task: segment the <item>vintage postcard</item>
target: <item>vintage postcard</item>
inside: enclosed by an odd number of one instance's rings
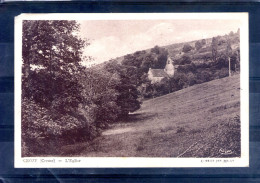
[[[44,167],[57,168],[80,167],[249,167],[249,81],[248,13],[131,13],[89,14],[23,14],[15,17],[15,168],[39,168]]]

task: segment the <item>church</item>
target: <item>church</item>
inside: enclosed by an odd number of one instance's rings
[[[158,82],[160,82],[162,79],[171,77],[175,76],[174,75],[175,70],[172,59],[168,56],[166,63],[166,65],[164,69],[153,69],[149,68],[148,75],[148,79],[152,81],[151,82],[152,84]]]

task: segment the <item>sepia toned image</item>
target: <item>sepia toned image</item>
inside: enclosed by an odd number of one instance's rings
[[[93,15],[83,14],[62,16],[24,15],[19,16],[16,21],[16,52],[15,127],[15,151],[16,161],[21,163],[25,160],[35,160],[35,164],[24,164],[19,167],[33,167],[50,166],[52,162],[54,167],[69,167],[63,163],[76,161],[78,167],[157,167],[233,166],[248,166],[248,85],[248,55],[247,14],[242,13],[226,14],[200,14],[146,14],[136,16],[129,14],[112,15],[102,14]],[[188,164],[193,161],[201,164]],[[61,159],[51,159],[52,156]],[[202,164],[205,161],[212,164]]]

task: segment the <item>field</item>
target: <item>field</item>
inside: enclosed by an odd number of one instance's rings
[[[240,157],[240,89],[239,74],[229,77],[224,78],[186,88],[173,93],[149,100],[143,102],[141,109],[131,114],[128,120],[119,122],[110,126],[110,128],[104,131],[101,136],[90,143],[83,143],[72,145],[62,147],[63,156],[103,157]]]

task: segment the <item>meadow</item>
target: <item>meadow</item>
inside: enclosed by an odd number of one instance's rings
[[[110,125],[109,129],[103,131],[102,135],[90,142],[75,144],[62,147],[63,156],[100,157],[240,157],[240,88],[240,74],[236,75],[196,85],[159,97],[144,101],[140,109],[131,114],[127,120],[121,121]]]

